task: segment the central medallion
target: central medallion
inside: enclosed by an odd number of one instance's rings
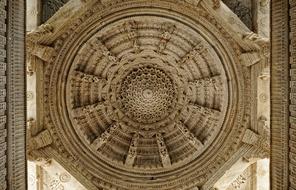
[[[153,96],[153,91],[149,89],[147,89],[143,91],[143,94],[144,98],[149,99],[151,99]]]
[[[122,111],[131,119],[135,121],[140,123],[149,124],[157,122],[167,117],[173,110],[173,106],[176,101],[176,93],[173,81],[164,71],[158,68],[151,66],[141,66],[143,67],[136,68],[129,72],[123,80],[121,85],[119,94],[118,94]]]

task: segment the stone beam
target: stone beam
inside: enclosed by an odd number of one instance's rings
[[[178,128],[182,133],[188,140],[190,143],[197,151],[204,147],[203,143],[194,136],[186,127],[183,123],[179,122],[178,124],[177,122],[177,126]]]
[[[91,146],[95,149],[97,150],[105,144],[113,133],[120,127],[116,125],[112,125],[112,126],[102,133],[101,136],[97,137],[92,143]]]
[[[135,159],[137,155],[137,149],[139,137],[139,134],[134,134],[134,135],[131,142],[128,153],[126,158],[125,165],[129,166],[133,166]]]
[[[169,154],[163,137],[162,134],[158,133],[156,135],[157,145],[158,143],[159,152],[163,167],[167,167],[171,166],[171,163]]]

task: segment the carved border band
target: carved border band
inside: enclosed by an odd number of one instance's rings
[[[295,52],[295,14],[296,16],[295,7],[295,1],[290,0],[290,5],[288,0],[271,1],[272,12],[271,23],[272,21],[271,30],[272,47],[271,51],[272,57],[271,71],[272,69],[271,80],[272,85],[271,88],[271,106],[271,145],[272,149],[271,158],[271,186],[273,190],[284,190],[289,189],[294,190],[296,189],[295,178],[296,175],[295,170],[295,127],[296,121],[295,116],[295,88],[296,90],[295,81],[295,77],[296,73],[294,72],[296,55]]]
[[[8,149],[7,154],[7,170],[8,189],[13,190],[26,189],[26,152],[25,139],[26,121],[25,76],[25,50],[24,52],[25,44],[25,1],[14,0],[12,1],[7,1],[8,18],[7,21],[8,25],[6,29],[7,39],[7,53],[7,68],[6,72],[7,76],[6,80],[7,94],[7,108],[6,112],[7,116],[7,145]]]

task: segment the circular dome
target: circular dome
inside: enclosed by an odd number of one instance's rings
[[[116,168],[123,170],[128,173],[132,171],[141,176],[148,174],[153,175],[160,175],[164,171],[173,171],[189,163],[207,149],[222,128],[228,102],[226,98],[228,85],[223,65],[218,54],[196,29],[170,19],[157,16],[131,16],[127,19],[123,18],[105,26],[86,38],[74,58],[73,62],[70,66],[68,85],[66,92],[69,97],[67,107],[73,127],[78,135],[91,150],[97,161],[111,164]],[[131,147],[132,142],[137,145]],[[132,158],[129,157],[132,151]]]
[[[229,133],[222,131],[231,126],[232,119],[229,119],[229,110],[234,114],[236,104],[231,95],[237,84],[230,84],[229,76],[236,76],[226,50],[220,42],[222,36],[215,36],[207,27],[215,27],[208,21],[202,19],[198,21],[193,19],[200,18],[206,15],[203,11],[189,11],[185,17],[180,8],[172,6],[168,3],[157,3],[157,7],[151,1],[151,7],[147,7],[145,3],[134,4],[134,8],[124,9],[124,5],[112,8],[106,16],[103,12],[98,11],[74,28],[71,36],[64,35],[61,44],[60,52],[55,61],[54,67],[50,72],[50,85],[53,90],[49,97],[52,116],[60,136],[66,139],[62,142],[71,154],[78,155],[80,161],[90,173],[106,184],[122,189],[135,188],[160,189],[159,186],[165,186],[169,189],[176,189],[182,184],[189,182],[199,183],[204,179],[205,171],[205,160],[209,160],[218,150],[213,151],[220,139]],[[171,10],[159,8],[160,5]]]

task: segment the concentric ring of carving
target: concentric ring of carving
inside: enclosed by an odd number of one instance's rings
[[[70,82],[72,98],[72,110],[75,128],[82,139],[87,139],[87,143],[108,163],[116,162],[119,168],[138,171],[144,170],[154,173],[163,169],[173,169],[188,162],[188,158],[196,157],[204,151],[218,133],[222,125],[227,101],[223,97],[227,94],[225,76],[220,60],[214,51],[210,50],[210,46],[196,33],[190,34],[192,29],[185,30],[183,25],[178,26],[164,19],[157,18],[158,22],[148,21],[148,17],[146,22],[140,21],[136,18],[132,20],[124,20],[114,24],[109,29],[104,29],[93,36],[82,47],[76,57],[73,65],[72,78]],[[131,141],[135,141],[136,146],[131,146]],[[176,52],[180,54],[177,58]]]
[[[164,71],[159,69],[152,66],[147,65],[147,66],[136,68],[126,75],[123,81],[119,91],[118,98],[120,102],[120,107],[125,114],[136,121],[142,123],[154,123],[166,117],[173,111],[176,100],[176,94],[172,80]]]
[[[136,54],[130,53],[127,57],[123,58],[119,64],[114,66],[113,71],[110,75],[108,90],[107,98],[114,109],[111,114],[112,118],[123,126],[131,133],[138,132],[142,134],[151,135],[164,130],[167,125],[175,120],[184,106],[185,108],[187,97],[187,89],[183,87],[188,86],[185,75],[184,77],[180,71],[180,68],[176,67],[175,63],[165,63],[165,58],[153,51],[149,50],[144,50]]]
[[[57,99],[67,112],[61,115],[68,125],[60,127],[71,129],[71,138],[82,144],[84,155],[79,155],[87,167],[91,163],[96,170],[95,176],[111,184],[118,182],[118,186],[127,188],[131,186],[138,189],[138,184],[145,184],[153,189],[159,189],[154,184],[171,184],[167,187],[177,187],[177,181],[195,178],[199,180],[205,179],[194,174],[201,162],[201,158],[210,148],[215,139],[219,136],[227,118],[229,106],[229,85],[227,77],[233,71],[225,70],[225,52],[220,53],[208,39],[214,39],[210,33],[208,37],[205,28],[197,24],[185,24],[177,19],[160,15],[157,11],[151,15],[135,16],[137,15],[120,16],[110,23],[106,21],[103,25],[91,26],[92,30],[81,34],[79,38],[70,40],[75,46],[69,45],[67,51],[71,52],[65,60],[61,59],[60,64],[68,67],[58,66],[53,76],[59,75],[65,70],[58,84],[62,86],[60,91],[62,99]],[[185,169],[188,176],[181,176],[177,173],[184,173]],[[148,184],[144,181],[158,179]],[[52,80],[51,85],[57,84]],[[79,148],[74,147],[73,151]]]

